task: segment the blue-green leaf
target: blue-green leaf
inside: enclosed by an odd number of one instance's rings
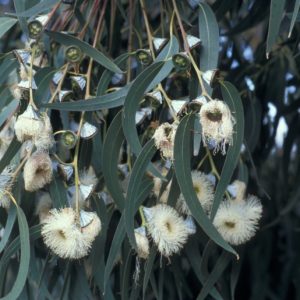
[[[3,124],[7,119],[10,116],[14,113],[17,108],[19,104],[19,101],[17,100],[12,100],[0,113],[0,126],[4,125]]]
[[[70,35],[58,32],[46,32],[48,35],[56,41],[64,45],[69,46],[75,45],[79,47],[83,52],[92,58],[101,65],[115,73],[122,73],[122,70],[111,60],[98,50],[85,42],[82,41],[77,38]]]
[[[219,258],[218,258],[214,267],[211,273],[208,277],[200,293],[197,298],[197,300],[204,300],[211,290],[226,268],[228,264],[231,259],[230,254],[227,252],[223,251]]]
[[[244,136],[244,116],[243,107],[239,93],[236,89],[232,84],[228,82],[221,83],[221,88],[223,99],[229,107],[236,121],[234,128],[233,139],[233,145],[229,147],[223,167],[220,180],[216,188],[215,196],[212,208],[211,215],[212,221],[217,211],[224,194],[233,174],[234,170],[237,165]]]
[[[27,276],[29,270],[30,254],[29,231],[28,225],[26,220],[26,216],[20,207],[17,207],[17,212],[19,229],[20,237],[20,243],[21,255],[19,269],[17,277],[15,282],[11,290],[7,295],[0,299],[3,300],[17,299],[21,293],[26,282]]]
[[[25,11],[17,13],[17,16],[20,17],[33,17],[52,8],[55,4],[59,2],[61,0],[42,0],[42,1],[38,3],[32,7]]]
[[[16,208],[15,206],[11,206],[8,212],[8,215],[6,223],[4,230],[4,234],[0,242],[0,253],[2,252],[7,243],[14,225],[16,217]]]
[[[227,243],[223,239],[218,232],[206,215],[200,203],[194,190],[191,175],[191,139],[191,135],[194,125],[195,116],[192,114],[184,117],[178,126],[175,138],[174,149],[174,160],[176,176],[182,193],[188,206],[194,217],[205,233],[217,244],[233,254],[237,255],[236,251]]]
[[[16,24],[17,20],[18,19],[7,17],[1,17],[0,20],[0,38],[14,25]]]
[[[283,15],[284,12],[285,0],[271,0],[270,15],[268,31],[267,42],[266,53],[268,59],[268,57],[273,45],[274,45],[279,32],[279,30]]]
[[[156,148],[154,144],[154,140],[152,138],[143,148],[134,164],[130,178],[128,187],[124,213],[125,213],[125,225],[127,234],[130,242],[133,247],[136,248],[136,244],[134,232],[134,216],[138,207],[137,208],[138,196],[141,188],[141,184],[148,165],[156,151]]]
[[[102,160],[103,170],[103,174],[105,181],[106,186],[114,201],[117,205],[120,210],[123,210],[124,206],[125,200],[122,189],[119,183],[118,172],[118,163],[119,155],[122,144],[124,140],[124,136],[122,128],[122,112],[120,111],[116,116],[110,125],[103,143],[103,155]]]
[[[217,21],[215,16],[212,10],[208,4],[204,3],[200,3],[199,6],[199,36],[202,41],[203,45],[201,49],[200,60],[200,67],[201,71],[204,71],[216,69],[218,65],[219,47],[219,30]]]
[[[300,6],[300,0],[295,0],[295,3],[293,12],[291,21],[289,31],[288,37],[290,37],[294,26],[296,21]]]

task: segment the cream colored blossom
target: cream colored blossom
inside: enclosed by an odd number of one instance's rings
[[[97,235],[100,233],[101,229],[101,223],[100,219],[96,213],[94,212],[85,212],[85,214],[88,214],[90,219],[89,223],[86,225],[81,227],[81,229],[82,233],[85,238],[86,239],[91,241],[92,242],[93,242]]]
[[[43,187],[47,184],[51,182],[53,173],[52,168],[52,163],[48,153],[44,152],[37,151],[26,161],[24,168],[24,177],[25,189],[28,191],[35,191]]]
[[[17,138],[20,142],[37,137],[42,132],[43,128],[43,122],[31,105],[28,105],[27,109],[20,115],[18,117],[15,123],[14,130],[15,128],[15,133]]]
[[[76,216],[75,211],[71,208],[65,208],[58,210],[53,208],[50,212],[50,216],[46,218],[43,224],[41,232],[44,242],[49,249],[58,256],[62,258],[73,259],[79,259],[87,255],[90,249],[92,244],[92,240],[86,238],[82,232],[80,226],[76,222]]]
[[[251,239],[255,234],[257,230],[259,221],[261,217],[262,213],[262,207],[261,203],[257,197],[253,196],[249,196],[246,200],[228,200],[221,203],[213,222],[215,226],[224,239],[226,241],[233,245],[239,245],[244,243]]]
[[[146,225],[149,233],[157,246],[160,253],[165,256],[168,257],[175,253],[178,253],[186,242],[189,234],[189,231],[185,224],[184,219],[180,217],[176,210],[171,207],[163,204],[159,204],[151,208],[143,208],[144,212],[147,223]]]
[[[93,167],[90,166],[88,169],[81,172],[79,176],[80,176],[80,182],[84,185],[88,186],[91,185],[96,186],[97,182],[98,184],[98,180],[97,178],[94,170]]]
[[[44,223],[47,218],[49,215],[50,210],[52,207],[52,200],[49,193],[47,192],[40,192],[36,195],[37,197],[37,202],[35,212],[35,214],[39,216],[39,219],[40,223]]]
[[[174,141],[177,128],[178,124],[176,123],[171,124],[167,123],[162,123],[156,130],[153,136],[155,142],[155,146],[160,150],[163,156],[167,159],[173,159],[173,155]]]
[[[149,255],[149,241],[146,235],[146,230],[144,226],[140,227],[135,229],[135,236],[137,247],[137,253],[138,257],[145,259],[147,259]]]
[[[227,187],[227,189],[232,196],[234,198],[239,201],[239,200],[243,200],[245,196],[246,186],[247,185],[243,182],[239,180],[235,180],[232,184]]]
[[[34,140],[34,143],[38,151],[39,150],[46,150],[50,149],[53,145],[54,143],[52,126],[50,120],[50,119],[47,114],[44,114],[42,118],[41,119],[43,124],[42,125],[41,131],[40,134],[33,136]]]
[[[160,192],[162,187],[163,182],[160,178],[156,177],[153,179],[154,183],[153,192],[156,197],[159,198],[160,202],[165,204],[167,203],[169,194],[172,181],[169,182],[160,196]]]
[[[13,184],[13,173],[15,169],[15,166],[13,165],[11,166],[9,166],[5,167],[5,168],[0,175],[0,207],[2,207],[8,209],[10,205],[11,200],[10,197],[4,192],[6,191],[10,192]]]
[[[197,197],[202,207],[205,212],[209,212],[211,208],[213,201],[214,197],[213,186],[211,182],[204,173],[203,173],[199,171],[192,171],[192,180],[194,189],[197,195]],[[181,194],[179,197],[178,202],[177,200],[176,208],[179,212],[183,214],[190,215],[191,213],[187,205],[183,195]]]
[[[235,122],[233,117],[227,104],[222,101],[218,100],[212,100],[202,106],[200,112],[200,121],[202,128],[203,143],[206,145],[208,144],[213,145],[215,153],[221,149],[222,153],[225,154],[226,148],[226,144],[232,145],[233,126]]]

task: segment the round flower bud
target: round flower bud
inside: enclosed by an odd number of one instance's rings
[[[181,53],[176,54],[172,56],[172,60],[175,67],[178,71],[186,71],[190,69],[191,65],[191,64],[190,60],[188,56],[185,52],[181,52]]]
[[[43,26],[41,22],[37,20],[34,20],[28,23],[28,27],[29,37],[33,39],[37,39],[41,34],[43,30]]]
[[[65,52],[65,56],[68,61],[73,63],[77,63],[82,59],[83,55],[82,51],[81,50],[78,46],[72,45],[67,48]]]
[[[151,51],[148,49],[140,49],[136,51],[136,56],[139,62],[143,65],[149,65],[153,60],[151,55]]]

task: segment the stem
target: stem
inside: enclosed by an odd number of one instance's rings
[[[143,206],[140,206],[139,209],[139,213],[142,221],[141,226],[146,226],[146,222],[147,224],[143,211]]]
[[[35,49],[34,47],[31,53],[30,67],[29,72],[29,92],[30,94],[29,105],[32,105],[35,110],[37,110],[37,108],[34,102],[33,97],[32,85],[33,75],[33,64],[35,53]]]
[[[173,5],[176,16],[180,29],[181,33],[184,43],[184,48],[188,55],[190,59],[197,76],[201,89],[203,97],[204,96],[205,96],[211,100],[213,100],[212,99],[205,89],[205,86],[203,82],[202,76],[201,76],[203,73],[198,67],[190,51],[186,36],[186,33],[183,26],[178,9],[176,2],[176,0],[172,0]]]

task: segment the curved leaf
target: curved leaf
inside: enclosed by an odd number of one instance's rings
[[[14,138],[11,142],[2,158],[0,162],[0,175],[6,166],[7,166],[17,153],[21,147],[21,143],[16,140],[18,139]]]
[[[234,128],[233,139],[233,145],[229,147],[224,164],[222,169],[220,181],[218,183],[216,188],[214,200],[211,213],[211,219],[213,220],[217,211],[224,194],[233,174],[234,170],[237,165],[241,148],[243,142],[244,136],[244,115],[242,102],[238,92],[232,84],[228,82],[221,83],[221,88],[223,99],[229,107],[236,121]]]
[[[82,51],[83,52],[92,58],[101,65],[115,73],[122,73],[122,70],[112,61],[102,53],[98,50],[85,42],[82,41],[77,38],[64,33],[47,31],[46,33],[52,38],[56,41],[67,46],[77,45]]]
[[[19,104],[19,101],[17,100],[13,100],[1,111],[0,116],[0,126],[4,125],[3,124],[7,119],[10,116],[14,113],[17,108]]]
[[[105,95],[92,98],[88,99],[88,101],[82,100],[71,102],[58,103],[46,104],[40,105],[44,107],[48,107],[51,109],[56,109],[68,111],[93,111],[102,109],[106,109],[118,107],[123,105],[127,94],[130,88],[134,81],[114,92]],[[155,61],[161,61],[169,57],[178,52],[179,48],[177,38],[173,37],[160,54]],[[169,74],[173,67],[172,61],[167,61],[162,68],[160,73],[155,77],[146,90],[145,93],[149,91],[155,87],[159,83],[164,79],[163,75],[167,73]]]
[[[130,178],[126,197],[124,215],[125,213],[125,225],[127,234],[131,245],[135,248],[137,247],[134,232],[134,216],[138,208],[137,204],[138,200],[137,196],[138,196],[141,188],[141,184],[148,165],[156,151],[156,148],[154,144],[154,140],[152,138],[143,148],[137,159],[134,164]]]
[[[49,104],[41,104],[41,107],[47,107],[51,109],[58,109],[62,111],[93,111],[103,109],[108,109],[118,107],[123,105],[126,95],[130,87],[130,84],[114,92],[100,96],[88,99],[89,100],[82,100],[71,102],[61,102],[63,103],[58,102]]]
[[[7,243],[14,225],[16,217],[16,210],[15,206],[11,206],[8,212],[8,215],[6,223],[4,230],[4,234],[0,242],[0,253],[2,252]]]
[[[267,42],[266,54],[268,59],[268,57],[270,52],[273,45],[274,45],[279,32],[279,30],[283,15],[284,12],[285,0],[271,0],[270,15],[268,31]]]
[[[219,258],[217,260],[215,266],[206,281],[200,293],[197,298],[197,300],[204,300],[209,293],[210,291],[218,280],[227,266],[231,259],[229,252],[223,251]]]
[[[130,146],[132,151],[135,155],[139,154],[142,148],[137,133],[135,119],[135,115],[138,108],[139,103],[146,92],[147,88],[152,81],[160,71],[164,64],[164,62],[158,62],[154,63],[143,71],[136,79],[131,86],[125,99],[124,105],[123,118],[123,128],[126,139]]]
[[[181,191],[190,210],[195,219],[201,227],[206,234],[217,244],[233,254],[237,255],[236,251],[227,243],[223,239],[218,232],[206,215],[200,203],[194,190],[191,175],[191,168],[190,164],[191,156],[191,132],[193,129],[195,117],[193,113],[184,117],[178,126],[175,138],[174,149],[174,162],[176,175]]]
[[[289,31],[288,37],[290,37],[294,26],[297,18],[300,6],[300,0],[295,0],[295,3],[293,12],[291,21]]]
[[[0,20],[0,38],[17,22],[17,19],[12,18],[8,17],[1,17]]]
[[[26,220],[26,216],[20,207],[17,207],[17,212],[19,229],[20,237],[20,243],[21,255],[19,269],[17,277],[15,282],[9,293],[5,296],[1,298],[1,300],[18,299],[18,298],[22,291],[27,279],[27,275],[29,270],[30,254],[29,231],[28,225]]]
[[[117,256],[126,234],[125,225],[125,214],[123,213],[119,221],[119,223],[115,232],[107,260],[104,273],[104,291],[106,291],[107,286],[109,278],[115,262]],[[136,202],[136,208],[134,209],[138,209],[139,204],[141,203],[150,192],[153,187],[153,183],[146,182],[144,181],[142,185],[144,186],[140,188],[140,192],[138,198]]]
[[[29,8],[28,10],[15,14],[19,17],[33,17],[52,8],[55,4],[59,2],[59,0],[44,0]]]
[[[102,160],[103,170],[103,174],[105,181],[106,186],[114,201],[117,205],[121,212],[124,208],[125,199],[123,195],[123,191],[119,183],[118,172],[118,165],[119,155],[122,144],[124,140],[124,136],[122,128],[122,112],[120,111],[115,117],[110,125],[103,143],[103,153]]]
[[[202,41],[203,47],[201,48],[200,59],[200,67],[201,71],[204,71],[216,69],[218,64],[219,48],[219,30],[217,21],[215,16],[212,10],[208,4],[204,3],[199,3],[199,31],[200,35],[199,36]]]

